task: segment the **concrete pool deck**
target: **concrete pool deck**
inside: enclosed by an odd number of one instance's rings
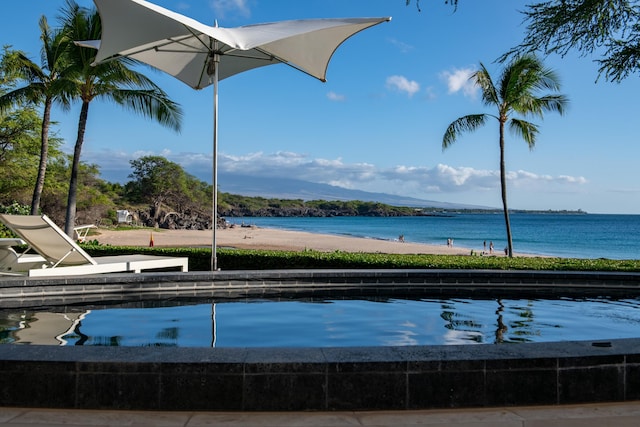
[[[640,402],[535,407],[517,407],[482,409],[431,410],[415,411],[321,412],[263,412],[259,413],[237,412],[197,412],[74,410],[62,410],[15,408],[0,408],[0,426],[11,427],[72,425],[103,426],[133,426],[194,427],[210,426],[231,427],[351,427],[355,426],[374,427],[392,426],[397,427],[419,426],[475,427],[637,427],[640,420]]]
[[[558,409],[567,405],[640,402],[640,339],[506,345],[324,348],[281,349],[72,347],[0,345],[0,400],[3,406],[72,409],[105,409],[158,411],[275,412],[317,411],[334,413],[372,411],[416,411],[457,408],[496,408],[543,405]],[[259,271],[127,274],[50,279],[0,278],[0,307],[7,308],[168,297],[177,293],[202,297],[323,297],[387,295],[462,296],[487,298],[589,296],[637,297],[640,292],[640,273],[602,273],[432,270],[281,270]]]

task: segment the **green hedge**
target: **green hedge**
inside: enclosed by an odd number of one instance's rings
[[[218,267],[224,270],[304,269],[350,268],[365,269],[414,268],[449,269],[488,269],[511,270],[564,270],[587,271],[620,271],[635,272],[640,271],[640,260],[577,259],[573,258],[515,257],[516,258],[472,256],[384,254],[377,253],[320,252],[311,250],[299,252],[256,250],[246,250],[221,248],[217,250],[218,260]],[[190,271],[209,271],[211,262],[211,249],[203,248],[139,248],[93,245],[83,245],[84,249],[93,256],[100,256],[141,253],[145,254],[188,257]]]

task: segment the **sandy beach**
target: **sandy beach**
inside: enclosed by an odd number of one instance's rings
[[[402,254],[435,254],[468,255],[472,252],[470,248],[441,245],[434,245],[364,238],[340,236],[254,227],[236,227],[217,230],[217,247],[222,248],[261,249],[301,251],[307,249],[328,252],[333,251]],[[88,236],[90,241],[94,239],[103,244],[122,246],[148,247],[152,238],[155,247],[210,247],[212,239],[212,230],[167,230],[161,229],[153,231],[140,229],[132,230],[114,230],[101,228],[97,230],[95,235]]]

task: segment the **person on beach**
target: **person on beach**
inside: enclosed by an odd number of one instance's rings
[[[486,252],[486,241],[487,240],[483,241],[483,250],[482,254],[484,255]]]
[[[489,247],[490,254],[493,254],[494,250],[494,245],[492,241],[491,240]]]

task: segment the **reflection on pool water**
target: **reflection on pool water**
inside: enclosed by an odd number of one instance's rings
[[[244,347],[324,347],[434,345],[539,342],[579,340],[593,340],[638,337],[640,322],[640,299],[489,300],[453,299],[440,300],[388,299],[339,300],[230,300],[198,302],[180,300],[145,303],[136,302],[136,307],[98,306],[0,310],[0,343],[105,346]]]

